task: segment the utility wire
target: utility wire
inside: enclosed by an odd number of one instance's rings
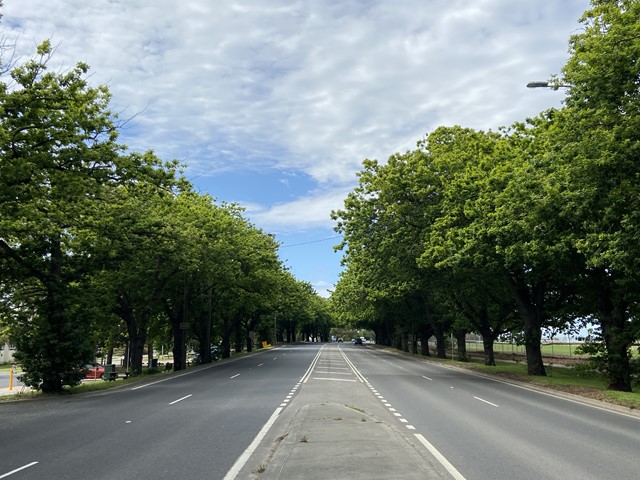
[[[334,235],[334,236],[312,241],[305,242],[294,244],[284,245],[282,245],[278,248],[284,248],[298,246],[322,242],[330,240],[337,238],[340,238],[340,235]]]

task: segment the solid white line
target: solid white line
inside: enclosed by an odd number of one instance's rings
[[[415,436],[427,449],[441,464],[449,473],[455,480],[466,480],[448,460],[429,442],[426,439],[422,434],[414,434]]]
[[[499,405],[494,404],[479,397],[474,396],[473,398],[480,401],[495,407],[499,408]]]
[[[366,385],[367,381],[366,378],[361,374],[355,366],[349,359],[346,355],[341,349],[340,353],[348,365],[353,371],[361,383],[365,383]]]
[[[173,405],[192,396],[192,394],[190,394],[186,396],[174,401],[170,403],[169,404],[169,405]]]
[[[311,373],[315,367],[325,346],[323,345],[319,350],[318,352],[312,361],[310,366],[301,379],[300,383],[306,383],[309,378]]]
[[[39,463],[40,462],[35,461],[28,464],[14,470],[2,475],[0,475],[0,479],[6,478],[7,477],[20,471],[35,465]]]
[[[234,480],[267,433],[279,415],[283,408],[279,406],[274,412],[248,447],[240,456],[225,476],[223,480]]]
[[[241,374],[237,374],[232,376],[229,378],[232,379],[237,377]]]

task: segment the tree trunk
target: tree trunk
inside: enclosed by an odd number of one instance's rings
[[[529,375],[542,376],[546,376],[546,371],[543,362],[541,349],[542,327],[544,320],[544,297],[546,289],[546,282],[541,280],[533,284],[531,293],[527,284],[514,276],[509,276],[509,283],[515,298],[519,312],[524,324],[524,339],[527,361],[527,370]]]
[[[154,353],[153,344],[151,343],[150,342],[147,346],[148,367],[149,368],[151,368],[153,363],[153,359]]]
[[[426,356],[431,356],[429,348],[429,340],[433,334],[433,329],[427,325],[423,325],[420,329],[421,355]]]
[[[130,349],[131,369],[134,374],[141,374],[142,372],[144,349],[146,342],[147,337],[146,332],[140,332],[132,334],[130,333]]]
[[[457,342],[457,357],[459,361],[464,362],[468,362],[469,358],[467,354],[466,343],[466,330],[462,329],[458,329],[455,333]]]
[[[615,299],[613,282],[606,272],[600,271],[597,274],[598,288],[598,303],[599,319],[606,348],[607,370],[609,384],[607,389],[628,392],[632,391],[630,370],[629,348],[634,340],[634,336],[630,329],[630,325],[627,319],[627,304],[622,300]]]
[[[496,366],[494,351],[494,338],[491,336],[486,336],[482,336],[484,355],[484,365],[489,366]]]
[[[401,335],[402,340],[402,348],[403,352],[409,352],[409,334],[405,332],[404,331]]]
[[[173,354],[173,371],[179,371],[187,368],[184,360],[186,358],[185,331],[180,328],[180,322],[172,322],[172,330],[174,341],[172,352]]]
[[[434,329],[435,333],[436,340],[437,358],[447,358],[446,353],[446,347],[445,334],[442,328],[436,325]]]
[[[54,285],[47,285],[46,310],[45,316],[46,320],[46,325],[42,325],[42,331],[46,328],[49,330],[49,338],[42,336],[39,338],[46,344],[41,346],[45,353],[45,357],[51,364],[49,368],[43,369],[42,374],[42,382],[40,387],[43,393],[61,393],[63,390],[63,373],[67,367],[63,361],[65,352],[59,352],[59,345],[66,340],[64,334],[65,312],[63,299],[62,286],[53,284]]]
[[[243,340],[242,323],[240,315],[237,315],[234,327],[234,347],[235,353],[242,353]]]
[[[230,358],[231,354],[231,334],[232,328],[231,321],[227,315],[223,315],[221,325],[221,358]]]

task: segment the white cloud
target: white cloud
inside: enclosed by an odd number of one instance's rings
[[[246,209],[246,215],[254,223],[265,230],[276,232],[285,229],[289,231],[303,231],[311,229],[325,227],[333,225],[330,215],[331,211],[343,208],[344,200],[351,189],[346,187],[319,192],[302,197],[290,202],[276,204],[268,206],[242,203]]]
[[[578,27],[577,18],[589,5],[589,0],[551,0],[540,2],[505,0],[353,0],[345,2],[301,0],[246,0],[231,2],[148,0],[5,0],[3,30],[9,39],[19,34],[17,56],[31,55],[35,44],[48,36],[59,46],[51,67],[70,66],[80,60],[91,64],[94,83],[107,83],[113,94],[114,110],[133,118],[122,132],[122,140],[135,150],[153,149],[162,157],[185,161],[199,174],[239,168],[274,168],[304,172],[317,181],[317,189],[287,204],[248,206],[249,216],[262,226],[298,229],[330,224],[329,211],[341,207],[364,157],[385,160],[390,154],[415,147],[416,141],[438,126],[455,124],[482,129],[496,128],[530,116],[560,102],[563,93],[526,90],[525,84],[559,72],[566,58],[568,36]]]

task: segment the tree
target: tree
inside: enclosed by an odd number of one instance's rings
[[[47,71],[47,62],[52,50],[48,41],[38,47],[38,57],[11,71],[12,89],[5,83],[0,84],[0,243],[1,282],[7,295],[27,303],[16,316],[12,332],[25,373],[23,378],[27,384],[47,392],[60,392],[64,384],[75,385],[83,375],[79,367],[93,359],[92,324],[80,308],[84,282],[94,266],[91,245],[98,232],[92,231],[93,220],[101,213],[103,193],[117,185],[142,180],[162,170],[145,156],[125,155],[123,147],[117,143],[116,118],[108,109],[110,95],[106,87],[91,88],[85,79],[89,67],[80,63],[68,72],[52,73]]]
[[[638,160],[640,151],[640,92],[638,88],[640,73],[640,3],[630,0],[597,0],[582,18],[584,29],[571,37],[569,44],[571,56],[564,68],[561,83],[570,85],[565,107],[557,116],[556,140],[557,162],[554,179],[562,190],[560,215],[571,223],[574,232],[573,245],[585,258],[584,276],[589,279],[584,285],[584,299],[596,299],[590,308],[599,322],[601,338],[605,345],[609,388],[630,392],[629,346],[640,334],[640,321],[638,317],[638,293],[640,285],[640,250],[636,235],[640,226],[640,187],[637,180],[640,175]]]
[[[442,199],[441,214],[433,223],[425,240],[421,264],[450,269],[459,273],[473,273],[476,282],[486,278],[486,272],[498,279],[511,291],[522,320],[527,358],[528,373],[532,375],[546,375],[540,348],[542,328],[554,319],[554,312],[565,299],[566,282],[562,275],[573,260],[573,252],[563,237],[565,230],[554,214],[553,197],[547,194],[546,174],[549,160],[545,155],[545,143],[541,140],[546,124],[542,117],[537,123],[517,124],[509,131],[484,133],[458,127],[438,129],[429,135],[424,146],[433,157],[434,167],[442,179]]]

